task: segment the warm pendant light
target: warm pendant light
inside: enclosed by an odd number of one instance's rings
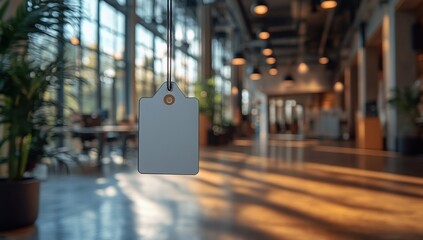
[[[326,9],[332,9],[337,7],[337,1],[335,0],[321,0],[321,3],[320,4],[321,8]]]
[[[266,40],[270,38],[270,33],[267,29],[263,27],[263,28],[260,29],[257,34],[258,38],[262,40]]]
[[[337,81],[334,85],[334,91],[338,93],[340,93],[344,90],[344,86],[343,83],[338,81],[338,83]]]
[[[231,89],[232,96],[233,95],[238,95],[239,90],[238,89],[236,86],[232,86]]]
[[[307,64],[303,62],[301,62],[298,66],[298,72],[302,74],[304,74],[308,72],[309,70],[309,68]]]
[[[80,43],[80,42],[79,38],[75,37],[73,37],[70,39],[70,43],[73,45],[79,45]]]
[[[291,74],[287,74],[285,78],[284,77],[284,82],[288,84],[293,84],[294,83],[294,79],[292,75]]]
[[[270,75],[275,76],[279,73],[279,71],[277,67],[275,66],[277,65],[272,65],[272,67],[268,70],[270,71],[268,71]]]
[[[238,66],[243,65],[246,63],[246,60],[244,56],[241,52],[238,52],[234,54],[234,56],[231,61],[232,65]]]
[[[328,64],[330,60],[329,59],[328,57],[323,56],[319,58],[319,63],[323,65],[324,65]]]
[[[267,14],[269,9],[267,4],[265,0],[257,0],[251,5],[251,9],[252,13],[259,15],[263,15]]]
[[[251,80],[256,81],[261,79],[261,73],[258,67],[254,67],[252,72],[251,72],[250,76],[249,76]]]
[[[270,56],[274,53],[273,52],[272,48],[268,45],[266,45],[264,49],[263,47],[262,54],[265,56]]]
[[[276,59],[273,55],[271,55],[267,57],[266,62],[267,64],[271,65],[275,64],[277,60]]]

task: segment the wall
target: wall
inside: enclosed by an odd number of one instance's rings
[[[268,67],[261,67],[260,69],[263,75],[262,79],[258,81],[254,81],[248,80],[254,85],[262,92],[268,95],[276,95],[306,93],[314,93],[328,91],[332,90],[332,86],[329,83],[329,75],[327,71],[324,66],[316,64],[313,65],[309,64],[309,72],[306,74],[299,74],[297,71],[297,65],[289,67],[279,67],[279,74],[276,76],[272,76],[267,73]],[[283,81],[283,80],[287,74],[291,74],[295,80],[295,85],[290,85]]]

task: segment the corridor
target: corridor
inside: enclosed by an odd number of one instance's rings
[[[200,173],[196,176],[140,175],[136,170],[135,162],[130,162],[129,166],[107,165],[102,173],[97,175],[80,173],[69,176],[55,177],[42,184],[40,216],[35,226],[14,232],[6,237],[0,236],[1,240],[18,239],[338,239],[423,239],[421,224],[423,217],[423,162],[417,158],[399,158],[396,153],[354,149],[343,143],[313,140],[295,141],[284,141],[275,139],[266,141],[254,140],[236,140],[229,147],[208,147],[201,150]]]

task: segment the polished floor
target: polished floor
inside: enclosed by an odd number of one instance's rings
[[[314,140],[288,141],[277,139],[261,141],[257,140],[236,140],[231,146],[205,148],[201,150],[200,173],[196,176],[140,175],[136,170],[134,161],[125,166],[108,163],[102,173],[94,172],[73,173],[69,176],[52,176],[42,184],[40,216],[35,226],[7,233],[0,233],[0,240],[21,239],[169,239],[332,239],[423,239],[423,158],[415,157],[406,158],[389,152],[358,150],[350,147],[348,143],[326,142]]]

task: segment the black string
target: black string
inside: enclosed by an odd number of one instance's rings
[[[172,77],[172,62],[173,42],[173,13],[172,0],[167,0],[167,22],[168,26],[167,31],[167,78],[167,87],[168,91],[172,91],[172,83],[171,85]]]

